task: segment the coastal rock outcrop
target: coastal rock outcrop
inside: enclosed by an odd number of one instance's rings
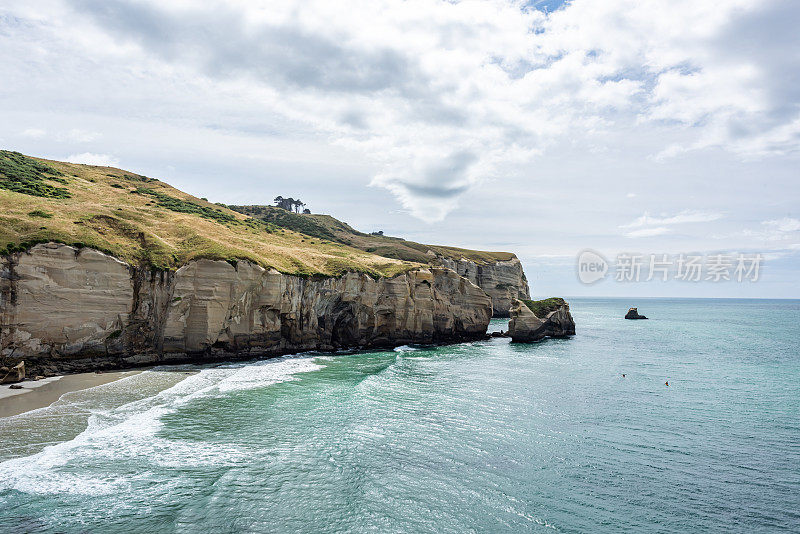
[[[639,320],[648,319],[647,317],[638,313],[638,309],[634,307],[628,309],[628,311],[625,316],[625,319],[635,320]]]
[[[196,361],[276,355],[301,351],[394,346],[409,343],[441,343],[483,338],[492,313],[491,299],[471,281],[446,268],[419,268],[391,278],[374,279],[363,273],[349,272],[340,277],[286,275],[242,260],[234,264],[223,261],[195,260],[173,272],[132,266],[95,250],[50,243],[4,257],[0,274],[0,354],[7,359],[25,359],[34,374],[101,369],[169,361]]]
[[[509,317],[511,308],[515,299],[530,299],[530,289],[521,263],[518,258],[514,257],[509,260],[480,263],[464,258],[456,260],[442,257],[439,262],[442,266],[450,269],[469,280],[482,289],[492,298],[493,317]]]
[[[19,382],[25,379],[26,375],[24,360],[19,362],[11,368],[5,367],[0,367],[0,384],[5,384]]]
[[[575,323],[570,313],[568,303],[560,298],[551,298],[539,301],[522,300],[516,299],[511,309],[511,319],[509,323],[508,335],[512,338],[512,342],[534,342],[549,337],[566,337],[575,335]]]

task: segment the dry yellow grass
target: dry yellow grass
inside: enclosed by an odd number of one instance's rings
[[[369,234],[357,231],[347,224],[328,215],[318,214],[296,214],[271,206],[230,206],[237,211],[322,238],[331,239],[364,251],[389,258],[421,263],[437,263],[441,257],[456,260],[465,258],[480,264],[511,260],[515,255],[509,252],[496,252],[472,250],[454,247],[423,244],[395,237],[375,233]]]
[[[71,199],[51,199],[0,189],[0,248],[50,240],[89,246],[108,252],[131,264],[173,269],[193,259],[204,258],[232,261],[246,260],[287,273],[336,275],[349,270],[361,271],[376,276],[393,276],[420,264],[383,257],[341,244],[325,241],[285,229],[273,229],[246,216],[184,193],[166,184],[115,168],[74,164],[33,158],[63,172]],[[192,213],[180,213],[159,205],[158,199],[148,194],[134,193],[140,187],[222,213],[230,222],[220,222]]]

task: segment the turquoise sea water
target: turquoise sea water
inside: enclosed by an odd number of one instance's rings
[[[550,340],[533,345],[511,345],[504,339],[434,348],[402,347],[394,351],[297,357],[199,368],[158,369],[90,390],[68,394],[50,408],[0,420],[0,532],[759,532],[800,531],[800,301],[571,299],[578,335],[570,340]],[[627,306],[637,305],[650,321],[624,321]],[[494,320],[491,329],[505,328],[505,322]]]

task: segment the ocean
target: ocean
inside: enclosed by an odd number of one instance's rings
[[[254,362],[157,368],[102,386],[67,394],[50,407],[0,420],[0,532],[207,533],[244,532],[591,532],[800,532],[800,300],[569,299],[577,327],[576,337],[517,346],[505,338],[441,347],[406,346],[390,351],[302,355]],[[636,306],[650,321],[625,321],[628,306]],[[507,320],[493,320],[490,330],[506,329]]]

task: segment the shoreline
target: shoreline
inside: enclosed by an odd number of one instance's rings
[[[71,372],[64,368],[59,375],[46,377],[35,381],[29,379],[13,384],[0,385],[0,419],[17,415],[49,406],[58,400],[64,394],[83,390],[113,382],[153,368],[153,364],[149,362],[139,367],[107,368],[102,370]],[[282,350],[280,352],[259,356],[236,357],[236,353],[225,353],[209,358],[198,358],[190,354],[185,354],[180,358],[167,362],[158,362],[162,365],[210,365],[228,362],[240,362],[268,360],[305,353],[332,353],[340,351],[312,350],[308,351]],[[484,334],[455,340],[446,340],[420,345],[439,347],[481,341],[489,341],[494,338],[490,324]],[[402,343],[345,349],[341,352],[354,353],[386,350],[390,351],[410,343]],[[21,385],[23,389],[10,389],[10,385]]]
[[[10,389],[10,384],[0,386],[0,418],[10,417],[49,406],[58,400],[66,393],[84,390],[116,381],[142,372],[145,369],[129,369],[125,370],[102,372],[92,372],[68,374],[45,378],[37,381],[27,380],[16,383],[24,389]]]
[[[390,351],[397,347],[407,345],[444,346],[492,340],[489,326],[494,318],[490,318],[490,323],[483,333],[443,336],[434,341],[417,341],[409,339],[362,344],[355,343],[347,347],[318,346],[274,347],[269,350],[261,350],[250,352],[229,351],[224,349],[208,348],[203,351],[170,353],[167,357],[154,353],[139,353],[140,361],[122,361],[117,360],[99,361],[96,357],[74,358],[62,361],[58,358],[48,358],[33,356],[22,358],[31,375],[39,371],[40,366],[61,366],[54,369],[58,376],[72,376],[77,374],[108,373],[120,371],[150,369],[157,366],[198,365],[210,365],[231,362],[242,362],[266,360],[307,353],[321,353]]]

